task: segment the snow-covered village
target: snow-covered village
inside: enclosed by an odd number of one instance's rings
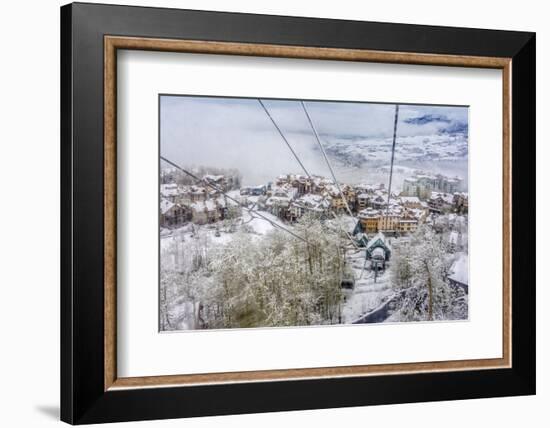
[[[180,162],[161,155],[160,184],[160,331],[236,328],[299,326],[394,322],[467,320],[468,316],[468,207],[467,174],[445,174],[432,167],[454,159],[433,159],[434,155],[412,160],[407,155],[417,156],[419,146],[460,147],[459,162],[468,157],[463,138],[438,132],[433,136],[414,138],[393,139],[389,137],[352,142],[347,138],[334,142],[312,130],[319,144],[318,163],[327,166],[310,170],[284,134],[279,131],[287,146],[282,145],[281,151],[286,157],[290,148],[289,169],[268,176],[266,171],[251,175],[235,161],[224,160],[212,163]],[[363,150],[364,161],[357,164],[357,147],[377,147],[386,152],[379,163],[368,159],[369,150]],[[437,156],[448,156],[450,151],[440,151]],[[450,123],[444,117],[434,122]],[[397,130],[397,108],[394,125]]]

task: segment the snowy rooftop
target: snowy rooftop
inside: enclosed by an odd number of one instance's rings
[[[296,201],[300,204],[302,204],[308,207],[312,207],[316,208],[318,207],[323,208],[321,207],[328,208],[330,205],[330,203],[320,195],[312,194],[306,194],[302,196]]]
[[[379,183],[377,184],[373,184],[361,183],[356,186],[356,189],[367,191],[371,191],[383,189],[384,188],[384,184]]]
[[[420,203],[420,199],[418,197],[414,196],[403,196],[401,197],[400,198],[402,203]]]
[[[191,190],[192,193],[195,194],[203,194],[207,191],[204,188],[192,186],[194,187]]]
[[[213,211],[217,208],[216,204],[214,200],[208,200],[204,201],[198,201],[190,205],[192,206],[190,207],[197,211],[204,211],[205,209],[208,211]]]
[[[431,199],[436,199],[440,198],[447,203],[452,204],[454,199],[452,194],[437,192],[431,192]]]
[[[326,191],[332,196],[340,196],[340,192],[337,186],[333,184],[331,184],[326,186]]]
[[[160,192],[162,196],[167,197],[173,196],[177,196],[179,193],[178,185],[174,183],[170,183],[168,184],[162,184],[160,187]]]
[[[222,175],[204,175],[203,178],[204,180],[218,182],[216,181],[220,181],[224,179],[224,176]]]
[[[369,208],[367,209],[361,210],[358,214],[359,218],[374,218],[379,216],[380,215],[378,210],[374,210]]]
[[[162,214],[166,214],[175,204],[172,202],[166,199],[162,199],[160,203],[160,209]]]
[[[372,247],[376,242],[380,240],[385,245],[387,245],[386,241],[385,236],[382,232],[378,232],[369,242],[367,246],[367,249]]]
[[[265,205],[270,206],[276,205],[281,206],[288,206],[290,202],[290,198],[282,196],[273,196],[269,198],[268,198]]]
[[[176,188],[177,190],[178,185],[175,183],[165,183],[167,184],[162,184],[160,185],[161,189],[171,189]]]
[[[412,214],[414,217],[418,219],[424,215],[424,210],[420,209],[409,209],[408,212]]]
[[[466,199],[467,201],[468,197],[468,193],[466,192],[455,192],[454,195],[456,196],[460,196]]]

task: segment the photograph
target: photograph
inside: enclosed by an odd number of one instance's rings
[[[397,323],[420,321],[468,321],[468,106],[433,105],[286,99],[216,97],[163,94],[159,96],[159,331],[244,328],[323,326],[342,324]]]

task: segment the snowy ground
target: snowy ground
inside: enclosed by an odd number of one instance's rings
[[[355,321],[365,314],[371,311],[377,307],[389,297],[392,293],[389,270],[382,272],[375,278],[375,273],[370,270],[370,262],[365,263],[365,251],[362,250],[356,253],[348,255],[348,259],[352,264],[354,274],[356,279],[354,290],[345,290],[346,300],[342,307],[342,323],[351,323]],[[365,270],[362,269],[365,264]]]
[[[272,222],[281,226],[285,228],[289,228],[289,226],[282,223],[278,218],[267,212],[263,211],[261,213],[261,217],[245,210],[242,217],[242,224],[247,225],[252,228],[253,233],[260,235],[264,235],[272,230],[277,227],[271,223],[263,218],[264,217],[268,219]]]
[[[403,179],[412,176],[415,170],[426,170],[434,174],[439,173],[449,176],[457,175],[463,179],[464,191],[468,188],[468,140],[464,135],[420,135],[405,137],[399,137],[395,149],[395,160],[392,187],[401,190]],[[334,169],[339,180],[350,184],[364,182],[378,183],[376,182],[388,183],[388,174],[391,157],[392,141],[388,138],[341,138],[333,137],[324,141],[324,146],[330,158]]]

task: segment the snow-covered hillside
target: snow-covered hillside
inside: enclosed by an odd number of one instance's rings
[[[400,189],[403,179],[413,175],[415,170],[427,170],[433,173],[440,173],[450,176],[458,176],[463,180],[464,190],[468,188],[468,140],[465,134],[436,134],[434,135],[422,135],[402,137],[397,138],[395,149],[394,168],[394,189]],[[388,182],[392,148],[392,138],[370,138],[357,136],[351,137],[325,136],[323,140],[323,144],[328,156],[333,164],[340,180],[351,183],[366,181],[375,182]]]

